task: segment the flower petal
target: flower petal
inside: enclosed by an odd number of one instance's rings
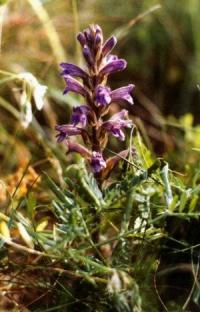
[[[105,56],[109,54],[115,46],[117,42],[117,40],[115,36],[111,36],[113,37],[108,38],[104,44],[102,49],[102,53],[104,57]]]
[[[133,104],[133,99],[131,95],[132,94],[130,94],[134,87],[134,85],[132,84],[127,85],[129,86],[122,87],[115,90],[111,92],[110,96],[111,96],[112,101],[127,101],[128,103]]]
[[[124,109],[119,112],[113,115],[112,117],[109,121],[115,122],[119,123],[122,127],[126,127],[130,128],[133,125],[132,120],[127,119],[128,117],[128,111],[125,109]]]
[[[85,158],[89,160],[91,159],[91,151],[90,151],[85,147],[82,145],[75,142],[73,142],[69,140],[67,141],[68,151],[69,152],[76,152],[83,156]]]
[[[42,85],[37,84],[39,85],[36,87],[35,88],[33,92],[33,95],[37,109],[40,110],[43,108],[44,104],[44,97],[47,90],[47,87]]]
[[[73,64],[69,63],[61,63],[60,65],[63,70],[61,74],[64,76],[71,75],[69,76],[84,78],[88,78],[88,74],[83,70],[79,67]]]
[[[75,135],[81,134],[81,129],[78,128],[73,125],[67,124],[63,124],[65,125],[58,125],[54,128],[60,133],[58,133],[56,137],[57,137],[57,142],[59,143],[61,142],[70,136]]]
[[[106,167],[106,163],[104,159],[103,158],[102,154],[99,152],[93,151],[92,153],[91,164],[92,170],[94,173],[98,173],[99,172],[104,168]]]
[[[108,105],[111,101],[110,92],[110,88],[100,85],[98,86],[97,87],[95,91],[95,99],[98,106],[104,106]]]
[[[106,64],[111,63],[109,62],[114,61],[119,60],[118,56],[113,54],[110,54],[106,56]]]
[[[83,51],[83,55],[87,64],[90,66],[93,66],[94,64],[94,60],[91,52],[89,47],[86,45],[84,45],[83,49],[82,53]]]
[[[119,60],[114,60],[110,62],[101,69],[100,74],[103,75],[107,75],[115,72],[124,70],[126,67],[127,66],[127,62],[126,61],[122,59],[117,59]]]
[[[120,139],[118,140],[124,141],[125,139],[125,135],[121,129],[116,129],[118,128],[113,127],[112,131],[111,131],[113,136],[115,136],[115,137]]]
[[[103,123],[102,128],[108,132],[109,132],[114,136],[118,138],[122,141],[124,141],[125,137],[124,133],[123,133],[122,129],[126,127],[126,128],[130,128],[132,125],[133,124],[131,120],[126,119],[128,114],[128,111],[124,109],[118,113],[114,114],[111,119]]]
[[[85,127],[87,122],[87,118],[90,110],[88,106],[86,105],[81,105],[83,106],[78,106],[73,108],[72,117],[72,122],[75,126],[76,125],[80,123],[83,126],[81,127]]]
[[[81,32],[77,35],[77,39],[82,46],[83,46],[87,43],[86,42],[85,34]]]
[[[66,82],[67,86],[64,91],[64,94],[66,94],[71,91],[82,95],[85,96],[87,95],[87,92],[83,85],[78,81],[70,76],[71,75],[68,75],[64,77],[64,78]]]

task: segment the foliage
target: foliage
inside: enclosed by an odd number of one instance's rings
[[[64,175],[64,183],[62,187],[47,174],[43,176],[45,190],[52,190],[49,199],[45,205],[37,203],[34,193],[30,192],[25,198],[20,201],[10,214],[1,213],[1,232],[3,269],[2,273],[9,262],[9,270],[16,273],[22,270],[27,278],[29,274],[35,272],[35,280],[33,286],[39,294],[49,285],[55,283],[56,291],[49,303],[50,307],[58,311],[64,311],[65,307],[70,306],[70,310],[75,312],[78,307],[85,311],[148,311],[151,305],[151,311],[157,311],[160,304],[157,297],[158,285],[161,290],[163,280],[159,277],[165,269],[157,273],[159,256],[167,247],[169,253],[184,253],[184,250],[194,250],[186,240],[177,241],[177,247],[169,247],[169,240],[176,241],[173,231],[167,228],[174,219],[187,220],[197,219],[199,215],[198,201],[200,189],[197,182],[199,178],[200,170],[189,185],[178,175],[169,170],[168,164],[162,159],[154,160],[143,144],[141,138],[137,135],[133,140],[138,147],[138,155],[130,163],[122,159],[118,174],[124,178],[119,180],[111,178],[101,191],[92,174],[88,175],[83,159],[79,159],[77,163],[68,167]],[[35,304],[28,303],[28,307],[34,311],[39,304],[45,312],[45,301],[38,298]],[[14,254],[22,253],[22,259],[10,258],[7,252],[10,248]],[[100,240],[96,243],[94,239],[98,227]],[[40,284],[37,272],[43,275],[43,282]],[[180,300],[184,305],[184,297],[180,295]],[[196,289],[193,300],[197,300]],[[16,278],[17,283],[24,283]],[[9,238],[16,237],[13,242]],[[98,214],[98,223],[95,221]]]

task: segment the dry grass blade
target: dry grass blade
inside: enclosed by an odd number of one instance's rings
[[[65,51],[64,50],[61,44],[59,37],[51,20],[47,12],[42,4],[40,0],[28,0],[28,1],[32,7],[39,19],[42,23],[49,41],[51,47],[56,59],[57,64],[59,65],[62,61],[66,59]]]
[[[152,7],[148,10],[140,14],[136,17],[135,18],[130,20],[125,26],[120,27],[114,31],[115,36],[119,39],[121,39],[125,37],[129,31],[131,27],[132,27],[143,20],[145,17],[151,14],[156,11],[162,7],[160,4],[158,4]]]

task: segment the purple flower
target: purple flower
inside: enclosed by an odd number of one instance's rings
[[[94,44],[94,54],[97,58],[97,56],[99,57],[100,55],[102,43],[103,39],[101,34],[99,33],[97,33],[95,37]]]
[[[100,85],[98,86],[97,87],[95,91],[95,100],[98,106],[104,106],[108,105],[111,101],[110,90],[111,92],[110,88],[109,88],[105,86]]]
[[[124,60],[122,59],[119,59],[111,61],[101,69],[100,74],[101,75],[107,75],[115,72],[124,70],[126,68],[127,64],[128,63]]]
[[[73,64],[67,63],[61,63],[60,65],[63,70],[61,74],[65,77],[66,76],[71,75],[69,76],[79,77],[85,79],[83,78],[88,78],[88,74],[83,70],[79,67]]]
[[[63,124],[65,125],[58,125],[54,128],[59,132],[56,136],[57,138],[57,142],[59,143],[61,142],[70,136],[81,134],[81,129],[78,128],[73,125],[67,124]]]
[[[101,32],[97,30],[96,33],[96,35],[94,41],[94,45],[95,47],[99,47],[102,43],[103,41],[103,37]]]
[[[130,94],[134,87],[134,85],[132,84],[127,85],[129,86],[122,87],[115,90],[110,93],[111,98],[112,102],[122,101],[126,101],[131,104],[133,104],[133,99],[131,95]]]
[[[106,163],[104,159],[103,158],[102,154],[99,152],[93,151],[92,153],[91,162],[91,166],[94,173],[98,173],[99,172],[104,168],[106,167]]]
[[[89,66],[93,66],[94,64],[94,60],[91,52],[89,47],[86,45],[84,45],[83,50],[83,55],[85,59],[85,60]]]
[[[86,42],[86,44],[90,45],[89,46],[93,43],[94,39],[94,35],[90,28],[87,29],[86,28],[83,32],[85,36]]]
[[[89,113],[90,110],[88,106],[86,105],[81,105],[83,106],[78,106],[73,108],[72,117],[72,122],[74,126],[75,124],[75,126],[80,123],[82,127],[85,127],[87,123],[87,117]]]
[[[124,109],[118,113],[114,114],[111,119],[103,123],[102,128],[103,126],[103,129],[110,133],[114,136],[118,138],[122,141],[124,141],[125,137],[124,132],[123,134],[122,128],[126,128],[124,127],[130,128],[132,125],[132,121],[124,118],[127,118],[128,112],[128,111]]]
[[[94,26],[94,27],[96,34],[100,34],[102,37],[103,38],[102,28],[97,24],[95,25]]]
[[[105,56],[109,54],[115,46],[117,42],[117,40],[115,36],[111,36],[113,37],[108,38],[104,44],[102,49],[102,53],[104,57]]]
[[[66,82],[67,86],[64,91],[64,94],[66,94],[71,91],[82,95],[85,96],[87,95],[87,92],[83,85],[78,81],[70,76],[71,75],[68,75],[64,77],[64,78]]]
[[[57,125],[56,130],[58,131],[57,138],[58,143],[64,140],[69,152],[76,152],[83,156],[90,164],[92,170],[98,179],[99,183],[103,182],[103,179],[108,176],[121,157],[126,157],[122,152],[120,157],[111,157],[107,163],[103,156],[103,152],[106,147],[108,139],[108,135],[111,134],[121,140],[125,139],[124,129],[132,126],[132,122],[128,117],[128,112],[124,109],[111,117],[108,121],[104,121],[104,117],[109,111],[109,105],[113,102],[119,102],[123,101],[133,104],[133,100],[131,94],[134,86],[132,84],[119,88],[115,90],[111,90],[107,85],[107,77],[111,74],[125,69],[128,63],[123,59],[119,59],[118,56],[111,54],[118,40],[113,36],[109,37],[104,43],[102,30],[100,26],[96,25],[90,25],[89,27],[78,34],[77,39],[81,45],[82,52],[86,65],[86,70],[83,69],[76,65],[69,63],[61,63],[62,75],[66,82],[66,87],[63,93],[73,92],[82,95],[85,101],[84,104],[73,108],[71,119],[71,124]],[[81,135],[85,147],[68,138],[74,135]]]
[[[102,38],[101,34],[97,33],[96,37],[95,35],[94,45],[96,48],[99,47],[102,42]]]
[[[77,36],[77,40],[79,41],[82,46],[84,46],[86,43],[86,39],[84,33],[80,32]]]

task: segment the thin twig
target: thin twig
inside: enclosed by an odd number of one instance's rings
[[[0,238],[3,242],[12,247],[15,249],[19,250],[32,254],[46,257],[53,258],[59,258],[58,256],[54,255],[50,255],[43,252],[26,247],[17,243],[14,243],[12,240],[5,237],[1,234],[0,233]]]
[[[158,261],[156,269],[154,276],[154,287],[159,300],[165,311],[168,312],[168,310],[161,297],[158,290],[157,285],[156,275],[158,270],[159,264],[160,262]]]

